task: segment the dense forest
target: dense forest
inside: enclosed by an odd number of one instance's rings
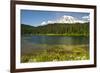
[[[21,24],[21,34],[23,35],[27,34],[38,35],[59,35],[74,36],[88,36],[89,34],[89,23],[76,23],[72,24],[64,23],[53,23],[55,24],[50,24],[39,26],[36,27],[24,24]]]

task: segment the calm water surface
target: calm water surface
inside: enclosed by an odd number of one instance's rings
[[[56,45],[82,45],[83,44],[88,45],[89,43],[89,37],[75,37],[61,36],[22,36],[21,39],[21,45],[22,53],[31,52],[31,50],[36,49],[41,49],[45,47],[43,46],[39,46],[41,45],[45,45],[43,44],[47,45],[51,45],[49,46]]]

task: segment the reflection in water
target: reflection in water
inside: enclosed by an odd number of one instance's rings
[[[88,44],[89,42],[89,38],[87,37],[73,37],[59,36],[33,36],[29,37],[22,37],[22,45],[25,41],[33,44],[50,44],[48,45],[52,44],[54,45],[57,44],[62,44],[71,45],[84,44]]]
[[[23,36],[21,39],[21,54],[29,53],[33,52],[33,50],[47,49],[49,46],[60,45],[64,45],[62,46],[66,45],[64,46],[69,45],[88,45],[89,43],[89,38],[87,37],[73,37],[59,36]]]

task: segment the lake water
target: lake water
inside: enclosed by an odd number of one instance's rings
[[[32,50],[41,49],[47,48],[48,47],[43,45],[50,45],[48,46],[57,45],[88,45],[89,43],[89,37],[75,37],[61,36],[22,36],[21,39],[21,44],[22,54],[26,53],[30,53]]]

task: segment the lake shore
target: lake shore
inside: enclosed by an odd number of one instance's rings
[[[78,36],[89,37],[89,35],[85,34],[24,34],[21,36],[28,36],[26,35],[30,36],[28,35],[33,36]]]
[[[85,60],[89,59],[89,46],[84,44],[85,45],[51,45],[53,46],[49,45],[44,44],[40,45],[36,45],[42,47],[44,46],[44,49],[38,50],[32,50],[34,51],[30,54],[28,54],[21,56],[21,62],[25,63],[28,62],[40,62],[55,61],[62,61],[77,60]]]

